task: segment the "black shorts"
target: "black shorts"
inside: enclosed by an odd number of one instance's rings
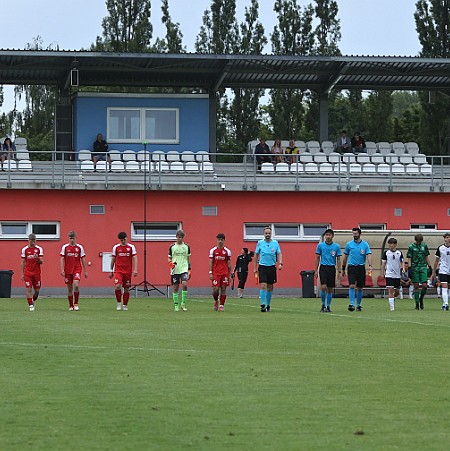
[[[400,279],[398,278],[394,278],[386,277],[386,288],[391,288],[389,287],[398,288],[400,287]]]
[[[171,284],[174,285],[178,285],[182,282],[180,281],[188,281],[189,279],[189,273],[187,272],[184,273],[171,275]]]
[[[363,265],[360,265],[356,266],[348,266],[348,276],[349,284],[351,285],[355,285],[359,288],[363,288],[365,285],[365,280],[366,276],[365,271],[365,266]]]
[[[319,272],[320,281],[321,285],[325,285],[329,288],[334,288],[336,285],[336,270],[335,266],[325,265],[320,265]]]
[[[245,288],[245,284],[247,280],[248,275],[248,271],[243,271],[245,272],[239,272],[237,273],[239,282],[238,287],[238,288],[243,289]]]
[[[277,282],[277,277],[276,266],[265,266],[259,265],[258,269],[259,273],[259,282],[262,283],[273,284]]]
[[[440,272],[438,276],[439,282],[444,283],[448,283],[450,280],[450,275],[446,274],[440,274]]]

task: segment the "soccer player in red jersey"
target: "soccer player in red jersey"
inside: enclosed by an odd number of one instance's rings
[[[212,282],[214,303],[214,310],[223,311],[226,298],[226,289],[229,284],[231,271],[231,252],[228,248],[224,247],[225,237],[224,233],[220,233],[216,236],[217,240],[217,245],[210,250],[209,255],[209,277]],[[220,300],[220,306],[219,303],[219,298]]]
[[[41,286],[41,266],[43,262],[43,250],[41,246],[36,245],[36,236],[32,232],[28,237],[28,246],[24,247],[21,252],[21,278],[25,283],[27,300],[30,312],[35,310],[35,302],[38,298]],[[34,289],[34,294],[32,294],[32,289]]]
[[[128,303],[130,295],[129,291],[131,284],[131,280],[132,274],[135,278],[138,274],[137,269],[137,254],[135,246],[127,242],[127,235],[125,232],[121,232],[117,235],[121,243],[114,245],[111,257],[111,269],[110,278],[114,278],[115,288],[115,294],[117,302],[117,310],[128,310]],[[122,287],[123,289],[123,297],[122,294]],[[123,300],[123,307],[122,304],[122,298]]]
[[[78,303],[79,297],[79,287],[81,276],[81,270],[83,269],[85,279],[88,275],[85,258],[85,252],[82,245],[76,243],[76,234],[73,230],[68,233],[69,243],[63,245],[60,254],[60,266],[61,274],[64,278],[68,291],[69,311],[78,311],[79,307]]]

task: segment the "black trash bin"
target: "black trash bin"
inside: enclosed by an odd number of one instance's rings
[[[12,276],[15,273],[11,270],[0,270],[0,298],[10,298],[11,294]]]
[[[314,270],[304,270],[300,272],[300,273],[302,280],[302,297],[305,298],[314,298],[315,296],[314,288],[315,284]]]

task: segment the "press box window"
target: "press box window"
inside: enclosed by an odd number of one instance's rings
[[[181,223],[150,223],[136,222],[132,224],[132,240],[139,241],[149,240],[156,241],[175,241],[176,232],[182,228]]]

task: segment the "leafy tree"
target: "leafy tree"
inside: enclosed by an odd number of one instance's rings
[[[431,57],[448,58],[450,55],[450,25],[449,21],[450,11],[450,2],[447,0],[419,0],[416,4],[416,11],[414,15],[416,25],[416,29],[422,49],[420,53],[421,57]],[[427,143],[427,147],[423,149],[426,153],[441,154],[448,154],[450,128],[449,127],[448,118],[450,111],[450,100],[448,96],[442,93],[436,93],[436,98],[433,104],[429,103],[428,93],[419,93],[422,110],[421,115],[421,143]]]
[[[54,145],[53,140],[54,120],[56,97],[56,91],[54,86],[36,85],[18,85],[14,88],[16,100],[25,99],[25,108],[22,112],[17,114],[15,119],[16,125],[16,133],[27,138],[28,142],[28,147],[32,150],[54,150]],[[37,36],[32,44],[27,44],[26,50],[43,50],[43,42],[41,37]],[[53,49],[50,45],[47,50]]]
[[[261,111],[259,106],[260,100],[264,93],[264,89],[251,89],[233,88],[233,95],[229,111],[228,112],[235,139],[235,144],[234,152],[245,151],[247,143],[259,135],[261,116]],[[259,19],[259,5],[257,0],[252,0],[250,7],[245,7],[245,20],[239,26],[240,33],[234,49],[234,53],[257,55],[262,53],[264,46],[268,41],[264,34],[264,28]]]
[[[391,135],[391,130],[392,124],[391,117],[393,105],[392,92],[390,91],[372,91],[369,95],[366,101],[368,121],[367,130],[365,137],[367,140],[376,141],[387,141]]]
[[[162,4],[161,8],[162,12],[162,22],[165,26],[166,30],[166,34],[165,39],[157,38],[154,47],[154,51],[161,53],[165,52],[170,53],[185,53],[186,51],[185,47],[183,47],[183,35],[180,30],[180,24],[173,22],[169,12],[169,4],[168,0],[162,0]]]
[[[272,44],[272,52],[276,55],[306,55],[311,53],[314,46],[314,37],[312,32],[313,10],[311,4],[301,9],[296,0],[276,0],[274,6],[274,10],[277,15],[278,24],[274,28],[271,38]],[[274,135],[278,137],[299,139],[301,134],[304,111],[304,91],[297,89],[270,89],[271,101],[268,110],[272,123]]]
[[[102,20],[102,37],[97,36],[96,42],[90,49],[97,51],[128,52],[147,52],[151,50],[150,42],[152,37],[153,29],[152,25],[150,21],[151,15],[151,0],[106,0],[106,6],[109,14]]]

